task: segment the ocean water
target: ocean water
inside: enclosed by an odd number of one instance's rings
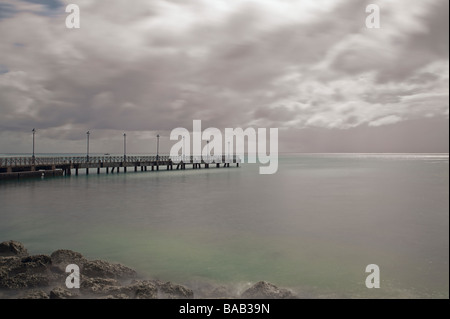
[[[134,172],[115,174],[96,174],[29,180],[0,182],[0,241],[12,239],[23,242],[31,253],[48,253],[63,248],[81,252],[88,258],[119,262],[134,268],[143,276],[182,283],[194,288],[206,284],[233,286],[239,289],[262,279],[294,290],[303,298],[449,298],[449,154],[286,154],[280,156],[279,171],[273,175],[258,175],[259,164],[244,164],[240,167],[178,171]],[[376,263],[380,269],[381,285],[379,289],[367,289],[365,267]]]

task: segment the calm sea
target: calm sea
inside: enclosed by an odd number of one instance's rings
[[[449,154],[293,154],[280,156],[279,171],[273,175],[258,175],[259,164],[245,164],[240,168],[230,168],[109,174],[94,174],[55,178],[0,182],[0,241],[12,239],[23,242],[31,253],[48,253],[63,248],[81,252],[88,258],[119,262],[134,268],[144,276],[183,283],[193,287],[202,283],[232,285],[240,289],[252,282],[263,280],[298,291],[302,297],[449,298]],[[380,266],[381,289],[367,289],[365,268],[369,263]]]

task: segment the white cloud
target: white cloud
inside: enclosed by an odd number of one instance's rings
[[[350,129],[367,126],[394,125],[403,121],[448,116],[448,22],[447,3],[440,1],[378,1],[382,11],[382,30],[365,29],[365,5],[358,0],[334,1],[294,1],[256,0],[237,1],[211,0],[175,1],[121,0],[104,2],[88,0],[78,0],[81,11],[81,29],[69,30],[64,26],[65,12],[44,14],[47,7],[18,0],[4,0],[17,10],[11,17],[0,18],[0,66],[9,72],[0,73],[0,126],[2,130],[27,131],[30,126],[70,133],[60,135],[71,137],[88,128],[109,131],[133,130],[137,132],[166,131],[179,126],[191,127],[192,119],[201,119],[216,127],[230,127],[254,125],[290,128]]]
[[[403,119],[402,118],[396,115],[390,115],[376,120],[374,121],[369,122],[369,126],[376,127],[385,125],[394,124],[399,122]]]

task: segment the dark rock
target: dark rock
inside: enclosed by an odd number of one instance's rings
[[[35,255],[31,256],[23,257],[21,260],[22,263],[33,264],[33,263],[35,264],[50,265],[52,262],[50,256],[46,255]]]
[[[242,298],[249,299],[292,299],[296,296],[290,291],[286,289],[280,288],[270,283],[264,281],[260,281],[248,289],[242,294]]]
[[[154,280],[153,283],[156,283],[155,284],[158,289],[158,298],[165,299],[191,299],[195,296],[194,295],[192,290],[180,285],[174,284],[170,282],[163,282],[158,280]]]
[[[158,290],[156,284],[152,281],[145,280],[143,281],[134,281],[130,287],[132,289],[133,293],[132,297],[138,299],[157,299],[158,295]]]
[[[2,282],[8,278],[8,272],[4,269],[0,268],[0,287],[2,287]]]
[[[15,290],[52,286],[58,286],[50,291],[50,296],[41,290],[31,290],[22,298],[41,298],[62,299],[84,297],[95,297],[121,299],[133,298],[142,299],[150,299],[163,298],[170,299],[193,298],[194,294],[192,290],[180,285],[156,280],[134,280],[128,285],[121,285],[124,280],[136,277],[136,271],[120,264],[115,264],[100,260],[89,261],[79,253],[69,250],[58,250],[49,255],[37,255],[29,256],[22,244],[12,241],[0,243],[0,288],[6,288],[3,292],[5,296],[17,295]],[[66,290],[63,285],[66,277],[65,270],[68,264],[75,264],[80,267],[81,275],[81,286],[79,290]]]
[[[69,299],[76,298],[78,295],[66,289],[59,287],[57,287],[50,291],[50,299]]]
[[[155,284],[151,281],[133,281],[130,285],[126,286],[121,286],[119,282],[115,279],[97,278],[89,278],[82,280],[81,287],[83,293],[88,293],[98,295],[104,295],[104,298],[108,298],[123,299],[122,296],[127,296],[127,298],[145,299],[156,299],[158,295],[158,290]]]
[[[0,257],[0,273],[2,270],[4,271],[8,274],[10,271],[21,266],[21,258],[19,257]]]
[[[49,257],[44,255],[38,255],[36,256],[32,256],[20,258],[18,257],[0,257],[0,288],[12,289],[27,288],[46,286],[49,284],[49,279],[47,267],[49,264]]]
[[[116,292],[119,288],[120,284],[117,280],[113,279],[97,278],[82,278],[80,288],[84,292],[95,294],[111,294],[112,292]]]
[[[121,279],[132,278],[136,276],[136,272],[132,269],[128,267],[124,266],[120,264],[113,264],[105,261],[99,260],[93,261],[87,261],[84,265],[81,273],[83,276],[101,278],[108,278]]]
[[[49,286],[49,276],[41,274],[36,274],[20,273],[11,277],[9,276],[0,280],[0,288],[12,289],[31,288]]]
[[[29,254],[28,253],[26,249],[22,243],[15,241],[9,240],[11,241],[7,241],[0,243],[0,256],[26,256]]]
[[[30,256],[21,258],[17,257],[0,257],[0,270],[4,270],[10,275],[27,272],[32,273],[42,272],[46,271],[51,264],[50,256],[44,255],[37,255],[35,256]]]
[[[26,293],[18,299],[49,299],[49,296],[44,291],[40,290],[32,290]]]
[[[11,269],[11,272],[19,272],[38,273],[42,273],[46,271],[51,264],[51,260],[50,256],[46,255],[33,255],[35,256],[30,256],[22,258],[20,266],[14,269]]]
[[[53,266],[52,270],[58,272],[65,272],[67,265],[71,264],[75,264],[81,268],[87,261],[88,260],[84,257],[83,257],[81,253],[75,252],[71,250],[57,250],[50,255]]]

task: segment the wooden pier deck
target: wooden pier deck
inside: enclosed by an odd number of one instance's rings
[[[235,163],[238,168],[241,161],[235,156],[231,157],[222,156],[216,157],[212,156],[206,159],[198,156],[181,157],[159,156],[103,156],[65,157],[10,157],[0,158],[0,180],[28,177],[53,176],[61,175],[68,176],[72,175],[72,171],[76,175],[83,169],[87,175],[93,171],[99,175],[103,170],[106,174],[124,172],[131,168],[135,171],[159,171],[160,169],[171,170],[183,170],[187,167],[194,169],[217,167],[230,167],[230,163]]]

